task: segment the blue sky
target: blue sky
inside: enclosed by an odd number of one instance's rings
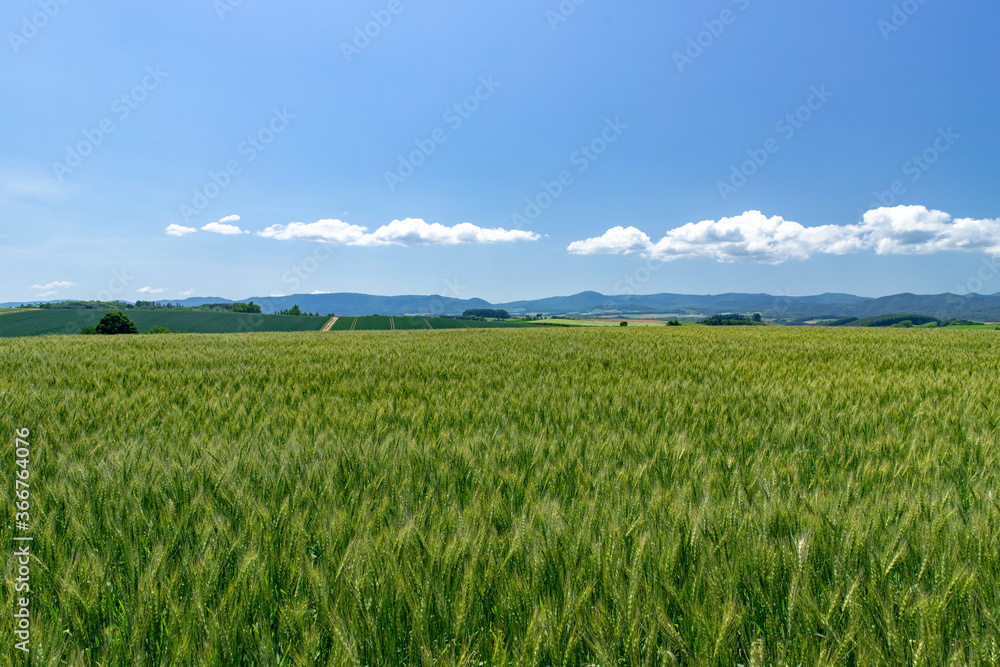
[[[64,0],[10,1],[0,10],[3,141],[0,145],[0,300],[75,298],[172,299],[192,294],[233,298],[305,292],[425,293],[500,301],[594,290],[609,294],[759,292],[797,296],[835,290],[873,296],[902,292],[1000,292],[994,255],[1000,250],[1000,189],[996,185],[1000,135],[999,6],[994,2],[848,0],[822,3],[721,0],[677,2],[578,0],[488,3],[382,0],[349,3],[176,0],[170,4]]]

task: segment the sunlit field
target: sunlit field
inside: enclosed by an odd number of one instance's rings
[[[1000,340],[994,331],[619,327],[214,335],[58,336],[0,340],[2,456],[8,489],[13,485],[16,428],[31,430],[32,664],[155,665],[1000,665]],[[3,544],[11,545],[14,496],[3,494]],[[0,605],[13,609],[14,571],[8,566]],[[0,639],[8,656],[15,641],[10,623],[2,623]]]

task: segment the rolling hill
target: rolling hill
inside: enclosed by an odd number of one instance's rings
[[[303,331],[319,331],[329,318],[325,317],[296,317],[290,316],[237,314],[221,312],[178,311],[174,310],[128,311],[128,314],[141,333],[158,326],[167,328],[173,331],[184,331],[190,333],[219,333]],[[95,326],[107,311],[101,310],[25,310],[0,314],[0,338],[52,334],[78,334],[82,328]]]

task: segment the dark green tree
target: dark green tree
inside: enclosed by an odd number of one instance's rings
[[[231,308],[233,313],[249,313],[258,314],[262,312],[260,305],[256,304],[252,301],[248,303],[233,303]]]
[[[509,319],[510,317],[508,311],[501,309],[468,309],[463,312],[462,318],[482,318],[505,319]]]
[[[123,312],[115,311],[104,315],[96,328],[96,333],[104,335],[133,334],[139,333],[136,326]]]

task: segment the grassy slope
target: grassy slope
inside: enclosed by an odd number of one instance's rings
[[[942,328],[944,329],[953,330],[997,330],[1000,326],[1000,325],[990,324],[974,324],[972,325],[954,325]]]
[[[359,331],[371,330],[378,331],[385,331],[390,330],[390,318],[387,316],[369,316],[359,318],[354,330]]]
[[[428,323],[423,317],[393,317],[396,330],[425,330],[429,328]]]
[[[522,323],[512,322],[499,322],[467,320],[462,320],[450,318],[420,317],[392,317],[397,331],[428,329],[428,325],[433,329],[501,328],[522,326]],[[390,330],[389,316],[363,316],[358,318],[350,317],[341,317],[333,327],[332,331],[350,331],[354,320],[358,319],[354,329],[356,331],[386,331]]]
[[[130,311],[126,313],[135,323],[141,333],[159,325],[172,330],[182,330],[192,333],[228,333],[250,331],[318,331],[328,321],[328,317],[296,317],[272,315],[258,315],[211,312],[157,310],[153,311]],[[0,319],[0,337],[31,336],[49,334],[76,334],[85,326],[95,326],[106,311],[88,310],[35,310],[8,314]]]
[[[525,326],[548,326],[571,327],[620,327],[620,321],[603,321],[591,319],[573,319],[549,318],[542,320],[536,320],[525,323]],[[666,322],[649,320],[648,321],[636,320],[629,320],[629,327],[647,327],[652,326],[661,327],[666,326]]]
[[[347,331],[351,329],[352,324],[356,318],[352,317],[339,317],[337,321],[334,325],[331,331]]]
[[[273,664],[279,654],[290,664],[509,664],[846,664],[869,665],[997,662],[1000,600],[1000,394],[1000,339],[985,331],[932,336],[897,330],[666,327],[435,332],[400,335],[263,334],[250,336],[52,337],[0,341],[1,459],[11,475],[15,427],[32,428],[33,644],[36,659],[101,664]],[[12,647],[11,623],[1,623],[0,642]],[[12,495],[0,498],[0,513],[13,517]],[[9,522],[1,522],[0,542],[11,544]],[[11,609],[9,574],[0,605]]]

